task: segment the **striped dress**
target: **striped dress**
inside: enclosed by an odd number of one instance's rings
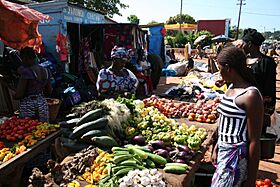
[[[224,95],[220,104],[218,108],[219,115],[218,138],[218,156],[217,161],[216,170],[212,179],[212,187],[224,187],[241,186],[242,182],[246,181],[247,175],[247,160],[248,150],[247,146],[248,136],[247,122],[246,111],[236,105],[235,99],[250,90],[254,89],[258,91],[261,96],[259,90],[255,87],[252,86],[245,89],[240,93],[234,96],[228,96]],[[229,90],[232,86],[230,84]]]

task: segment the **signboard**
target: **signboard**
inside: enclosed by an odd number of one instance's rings
[[[69,5],[68,7],[63,8],[63,14],[62,18],[67,22],[82,24],[94,24],[105,23],[105,16],[101,14],[85,9]]]

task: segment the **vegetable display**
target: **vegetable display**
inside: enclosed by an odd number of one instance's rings
[[[167,99],[159,98],[156,96],[151,96],[151,97],[143,100],[145,107],[153,106],[155,107],[162,113],[167,117],[178,118],[186,117],[187,118],[191,121],[196,121],[200,122],[213,123],[215,122],[218,116],[217,109],[220,100],[217,98],[213,100],[206,101],[200,100],[196,102],[198,103],[175,102],[171,100]]]

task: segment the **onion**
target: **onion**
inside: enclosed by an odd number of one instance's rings
[[[136,136],[131,140],[136,144],[141,145],[145,145],[145,138],[142,136]]]

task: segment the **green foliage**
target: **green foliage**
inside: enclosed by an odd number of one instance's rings
[[[135,15],[129,15],[131,16],[127,17],[127,20],[131,23],[135,24],[139,24],[139,20],[137,16]]]
[[[175,48],[176,47],[180,48],[185,46],[185,45],[188,41],[187,42],[187,37],[184,32],[180,31],[179,31],[176,36],[174,40],[175,44]]]
[[[128,8],[128,5],[121,3],[121,1],[119,0],[69,0],[69,2],[77,3],[78,4],[87,8],[101,12],[111,18],[116,14],[121,16],[121,14],[119,10],[119,8],[122,9]]]
[[[164,41],[166,45],[170,45],[172,49],[173,48],[175,47],[175,37],[171,36],[166,36],[164,39],[166,40]]]
[[[195,19],[191,16],[187,14],[182,14],[182,23],[196,24],[194,23],[196,23]],[[180,23],[180,14],[176,14],[178,15],[169,18],[166,23],[169,24],[175,24]]]
[[[203,35],[207,35],[207,38],[202,41],[201,44],[202,46],[206,46],[211,44],[212,43],[212,39],[214,36],[211,32],[204,30],[200,31],[196,33],[195,34],[195,39],[200,36]]]
[[[156,24],[160,23],[154,20],[150,21],[147,25],[150,25]]]
[[[237,27],[236,26],[232,26],[230,29],[229,33],[229,37],[232,38],[234,38],[235,40],[237,32]],[[242,38],[243,34],[244,29],[243,31],[243,29],[239,29],[238,39],[239,37],[239,39]]]

